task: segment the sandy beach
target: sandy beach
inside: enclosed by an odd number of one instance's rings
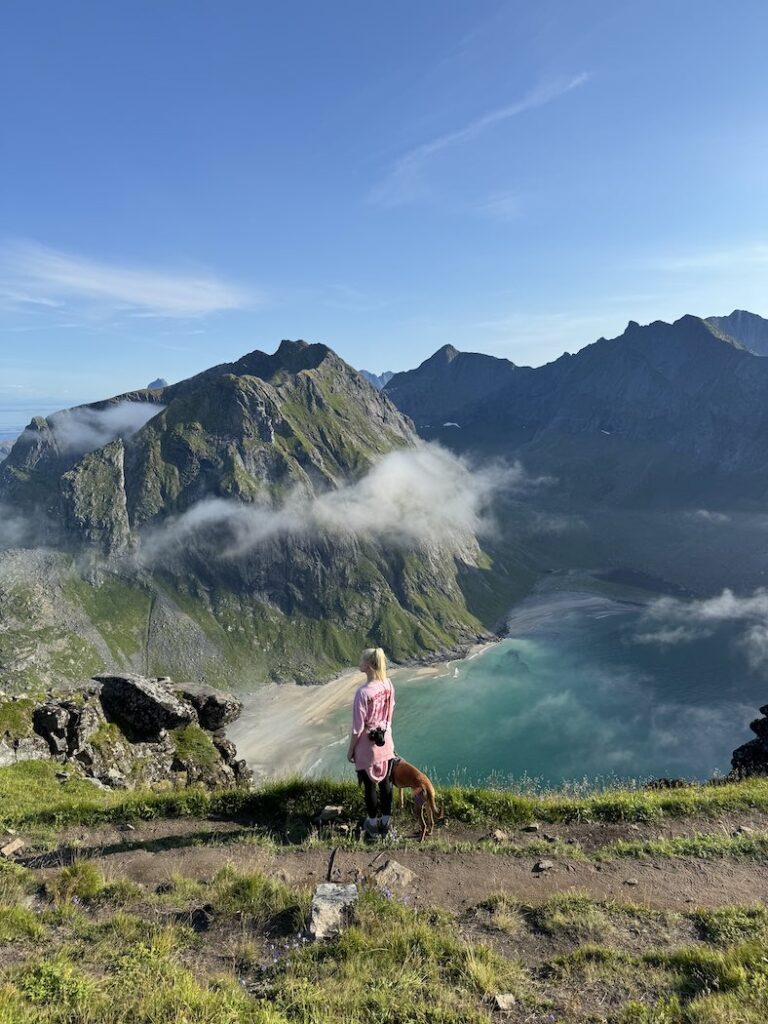
[[[326,747],[335,742],[346,743],[348,736],[348,722],[341,726],[331,721],[335,711],[343,707],[351,708],[354,691],[365,679],[357,668],[343,673],[328,683],[317,686],[301,686],[293,684],[269,684],[256,691],[240,695],[244,708],[241,717],[227,729],[227,735],[236,745],[240,756],[246,760],[258,780],[308,772]],[[396,687],[399,679],[432,678],[450,674],[454,660],[430,665],[393,669],[389,674]],[[467,657],[472,659],[495,644],[491,643],[474,646]]]

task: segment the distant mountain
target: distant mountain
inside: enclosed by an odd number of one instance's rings
[[[163,378],[157,378],[148,384],[147,387],[149,389],[155,389],[164,388],[168,386],[168,382]]]
[[[10,451],[13,446],[14,442],[13,440],[0,440],[0,462],[4,460],[8,455]]]
[[[478,353],[464,353],[449,345],[445,345],[416,369],[395,374],[385,386],[385,394],[419,426],[438,426],[448,421],[461,423],[462,410],[477,400],[484,400],[504,387],[520,370],[509,360]]]
[[[620,338],[601,340],[539,368],[516,368],[499,360],[441,349],[416,370],[395,376],[384,392],[419,425],[423,435],[455,448],[522,459],[529,470],[554,475],[572,498],[586,503],[632,503],[639,507],[678,506],[687,502],[761,501],[768,498],[768,365],[713,323],[688,315],[671,324],[659,321],[643,327],[632,321]],[[461,429],[440,426],[450,422],[458,423]]]
[[[0,658],[4,679],[88,676],[104,665],[184,678],[210,677],[230,686],[251,687],[268,678],[314,681],[356,661],[361,648],[375,642],[399,659],[455,648],[487,633],[463,597],[463,577],[478,573],[479,547],[470,527],[452,535],[393,538],[399,506],[391,492],[399,474],[418,472],[400,460],[389,473],[381,492],[365,478],[380,459],[394,453],[420,458],[412,425],[385,395],[376,392],[328,347],[284,340],[275,353],[254,352],[168,387],[139,391],[32,420],[0,468],[0,541],[10,533],[16,551],[0,552]],[[389,515],[389,533],[377,531],[379,517]],[[335,493],[360,486],[348,499]]]
[[[719,317],[708,317],[707,322],[738,341],[753,353],[762,356],[768,355],[768,320],[756,314],[742,310],[735,310],[729,316]]]
[[[394,375],[393,371],[385,371],[378,375],[366,370],[361,370],[359,371],[366,380],[379,390],[383,389],[388,382]]]

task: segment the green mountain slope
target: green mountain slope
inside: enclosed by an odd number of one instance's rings
[[[136,392],[32,422],[0,470],[0,503],[25,543],[0,556],[0,678],[15,686],[86,675],[102,665],[216,681],[231,687],[250,688],[267,679],[318,680],[357,660],[360,648],[377,642],[399,660],[458,648],[486,634],[504,610],[506,600],[478,546],[470,524],[442,534],[408,533],[408,496],[393,462],[378,496],[366,482],[369,472],[388,456],[422,457],[413,428],[395,406],[325,346],[285,341],[273,355],[256,352],[167,388]],[[366,527],[365,514],[376,518],[379,504],[388,511],[387,531]],[[396,536],[401,498],[404,534]]]

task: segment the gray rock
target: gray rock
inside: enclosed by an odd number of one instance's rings
[[[549,871],[554,868],[554,863],[550,860],[544,859],[537,862],[536,863],[533,868],[533,871],[537,873],[541,873]]]
[[[516,1007],[516,997],[510,993],[497,993],[490,998],[494,1009],[503,1013],[510,1012]]]
[[[336,821],[342,816],[344,809],[342,805],[326,805],[315,819],[315,823],[319,825],[325,825]]]
[[[232,765],[236,762],[237,756],[236,746],[232,741],[220,736],[214,736],[213,741],[214,745],[226,763]]]
[[[50,700],[35,708],[33,715],[33,726],[35,730],[48,744],[51,753],[55,756],[63,756],[67,754],[69,745],[68,741],[70,716],[69,710],[60,703]]]
[[[412,884],[418,877],[415,872],[394,860],[389,860],[380,868],[376,872],[374,880],[378,888],[393,890],[403,889]]]
[[[240,700],[230,693],[219,690],[200,683],[182,683],[173,685],[173,691],[195,709],[201,726],[210,731],[215,731],[236,720],[242,712],[243,706]]]
[[[332,937],[340,932],[347,924],[351,918],[352,910],[358,899],[358,887],[352,884],[323,883],[317,886],[312,901],[307,931],[310,938],[316,941]]]
[[[40,736],[35,736],[12,740],[0,740],[0,767],[7,767],[23,761],[50,758],[50,751],[48,745]]]
[[[174,728],[196,722],[197,718],[194,708],[187,702],[178,698],[164,685],[138,675],[105,675],[95,677],[102,685],[101,702],[109,718],[123,727],[130,738],[148,740],[157,738],[161,730]]]

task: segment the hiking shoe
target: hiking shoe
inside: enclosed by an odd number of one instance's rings
[[[388,822],[386,823],[382,821],[380,824],[380,834],[381,838],[391,841],[398,839],[398,834],[392,825]]]
[[[381,819],[376,819],[366,818],[363,827],[364,838],[369,842],[378,842],[381,838]]]

